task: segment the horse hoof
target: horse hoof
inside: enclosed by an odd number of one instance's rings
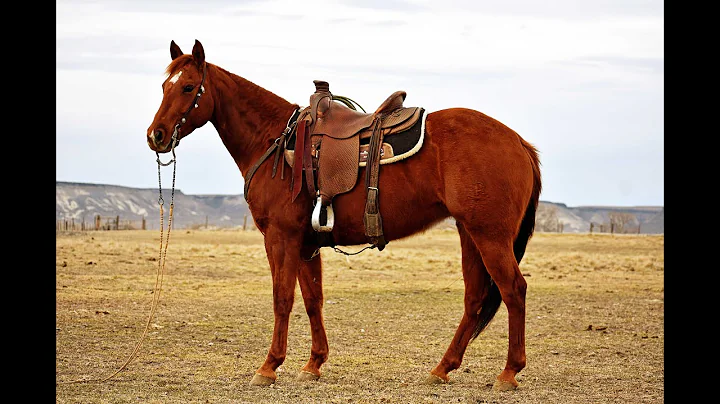
[[[445,384],[449,382],[449,378],[448,380],[446,380],[432,373],[425,379],[424,384],[432,385],[439,384]]]
[[[297,376],[297,380],[300,381],[314,381],[318,380],[320,376],[304,370],[301,370]]]
[[[493,386],[493,390],[496,391],[508,391],[517,389],[518,385],[518,383],[504,380],[497,379],[499,380],[496,380]]]
[[[274,383],[275,383],[275,380],[257,373],[256,373],[253,378],[250,382],[249,384],[252,386],[257,386],[264,387],[269,386]]]

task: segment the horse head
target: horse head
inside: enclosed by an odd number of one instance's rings
[[[206,90],[208,80],[207,75],[208,66],[206,62],[203,46],[196,39],[191,54],[184,54],[175,42],[171,40],[170,53],[172,60],[165,70],[167,77],[162,85],[163,97],[161,104],[152,122],[147,131],[147,143],[152,150],[161,153],[169,152],[177,145],[180,139],[186,136],[209,121],[214,111],[214,101],[211,93]]]

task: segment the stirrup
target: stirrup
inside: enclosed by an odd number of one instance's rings
[[[334,215],[332,207],[332,204],[328,205],[326,208],[327,217],[325,226],[320,224],[320,216],[322,208],[321,198],[319,195],[312,213],[311,221],[312,226],[315,231],[320,232],[328,232],[332,231],[334,224]]]

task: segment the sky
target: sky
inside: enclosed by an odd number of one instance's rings
[[[191,0],[120,1],[58,0],[56,4],[56,180],[149,188],[159,188],[157,156],[146,144],[146,132],[161,102],[172,39],[188,54],[197,38],[203,45],[207,61],[238,75],[300,106],[307,106],[316,79],[328,81],[333,94],[351,97],[367,110],[374,110],[392,91],[406,90],[405,106],[420,106],[431,112],[450,107],[473,108],[502,122],[539,149],[543,182],[542,200],[569,205],[664,206],[664,1],[621,0],[557,0],[454,1],[420,0],[269,1]],[[176,188],[187,194],[242,194],[244,179],[210,122],[184,139],[176,150]],[[161,169],[160,180],[164,190],[172,185],[172,165]]]

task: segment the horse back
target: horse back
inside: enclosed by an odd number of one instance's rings
[[[495,119],[475,110],[464,108],[450,108],[429,113],[426,120],[423,146],[416,154],[404,160],[382,166],[379,177],[379,207],[384,220],[384,232],[388,241],[409,236],[424,230],[444,219],[452,216],[474,227],[499,227],[509,221],[518,228],[533,192],[533,159],[524,145],[525,141],[514,131]],[[366,238],[363,232],[362,214],[366,191],[363,187],[355,187],[352,191],[335,197],[335,227],[332,237],[338,245],[353,245],[365,243]],[[365,178],[365,168],[360,168],[359,179]]]

